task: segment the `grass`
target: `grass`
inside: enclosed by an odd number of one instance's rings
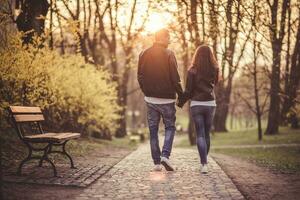
[[[224,133],[216,133],[211,136],[211,144],[212,148],[211,152],[224,154],[249,160],[249,161],[254,162],[262,166],[285,172],[298,173],[300,172],[300,147],[279,147],[265,148],[261,147],[257,148],[256,147],[250,148],[220,148],[223,146],[230,146],[243,145],[276,144],[289,144],[293,143],[300,144],[300,130],[295,130],[285,127],[281,127],[279,135],[275,135],[269,136],[263,135],[263,141],[258,141],[257,137],[257,133],[255,129],[249,130],[239,131],[235,131]],[[181,138],[175,148],[178,147],[184,147],[191,148],[188,139],[187,135],[186,135]],[[218,147],[217,149],[213,149],[213,147]]]
[[[300,147],[275,147],[273,148],[254,148],[232,149],[213,149],[212,152],[215,153],[219,153],[228,155],[245,159],[256,163],[261,166],[266,167],[284,172],[292,173],[296,172],[300,173]]]
[[[176,117],[176,123],[182,125],[182,127],[187,128],[188,126],[189,121],[187,116],[186,115],[185,113],[184,115],[182,114],[180,115],[179,113]],[[182,110],[181,112],[183,112]]]
[[[263,135],[263,137],[262,141],[258,141],[258,138],[256,129],[252,129],[240,131],[234,131],[223,133],[216,133],[211,135],[211,145],[215,147],[227,145],[246,145],[269,144],[286,144],[295,143],[300,144],[300,129],[296,130],[285,127],[281,127],[280,129],[280,133],[277,135]],[[188,137],[185,137],[185,138],[181,140],[179,144],[176,146],[181,147],[190,147],[189,140],[188,142]]]
[[[255,129],[240,131],[234,131],[229,133],[225,133],[215,134],[212,137],[212,145],[216,146],[227,145],[242,145],[263,144],[281,144],[286,143],[284,144],[295,143],[300,143],[300,130],[294,130],[286,127],[282,127],[281,129],[280,127],[280,133],[277,135],[263,135],[263,137],[262,141],[258,141],[257,130]]]

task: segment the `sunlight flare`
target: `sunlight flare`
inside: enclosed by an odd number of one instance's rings
[[[149,179],[152,181],[162,181],[166,180],[166,176],[165,173],[155,172],[151,172],[149,175]]]
[[[155,12],[150,15],[148,21],[146,23],[145,27],[145,31],[148,33],[153,33],[163,28],[166,28],[170,22],[170,16],[166,13],[159,13]]]

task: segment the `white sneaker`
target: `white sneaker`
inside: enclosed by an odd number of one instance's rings
[[[168,158],[164,157],[161,157],[161,164],[164,166],[167,171],[174,171],[174,169],[171,165]]]
[[[208,173],[208,169],[207,164],[203,164],[205,165],[202,165],[201,173],[205,174]]]
[[[156,164],[153,169],[152,171],[161,171],[162,169],[161,165],[160,164]]]

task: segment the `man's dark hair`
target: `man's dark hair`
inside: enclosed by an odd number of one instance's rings
[[[163,38],[165,38],[169,36],[169,31],[167,29],[163,28],[164,29],[161,29],[156,32],[155,33],[155,40],[158,41],[162,39]]]

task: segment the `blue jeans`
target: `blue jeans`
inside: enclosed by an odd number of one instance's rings
[[[176,111],[175,107],[175,103],[165,104],[155,104],[147,103],[147,115],[148,123],[150,134],[150,141],[151,153],[154,164],[160,164],[161,158],[162,157],[164,157],[169,158],[171,151],[174,137],[176,129],[175,126],[176,117],[175,115]],[[159,125],[161,117],[162,117],[165,128],[165,133],[164,144],[162,150],[162,154],[159,146],[159,142],[158,135]]]
[[[215,107],[213,106],[202,106],[198,105],[200,106],[193,106],[190,108],[192,116],[194,122],[197,135],[197,143],[198,151],[200,156],[201,164],[207,164],[207,155],[209,151],[210,147],[210,131],[212,126],[214,114],[215,112]]]

